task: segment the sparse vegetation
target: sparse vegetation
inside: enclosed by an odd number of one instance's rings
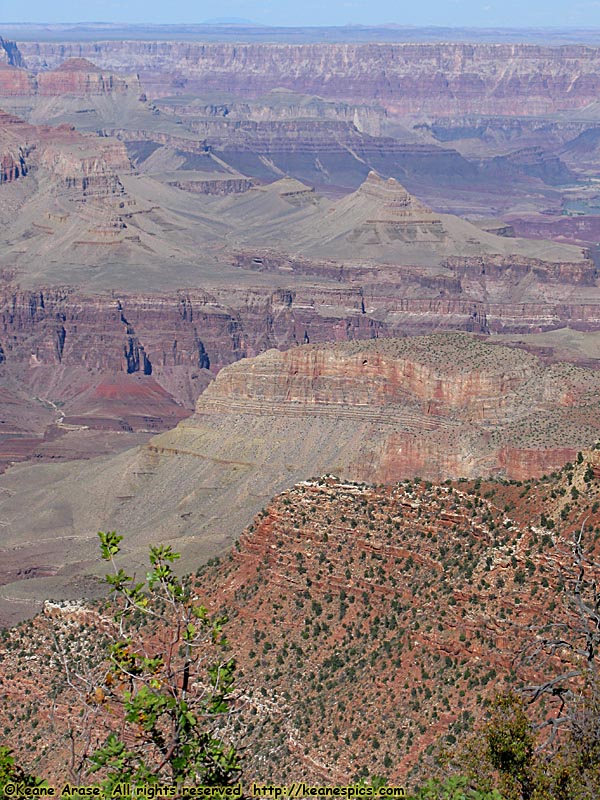
[[[529,481],[525,498],[518,482],[465,481],[437,486],[420,480],[380,489],[330,477],[306,481],[279,497],[263,512],[230,555],[200,570],[196,580],[185,584],[185,591],[202,596],[218,617],[226,614],[233,651],[241,665],[232,734],[247,753],[246,771],[256,780],[275,774],[297,778],[297,758],[289,743],[300,742],[302,751],[328,765],[332,775],[381,774],[391,781],[423,786],[423,775],[436,774],[444,747],[456,753],[479,726],[497,693],[531,684],[537,673],[534,665],[512,663],[515,649],[524,644],[528,627],[544,619],[564,622],[572,549],[567,533],[585,520],[586,542],[597,548],[596,523],[591,511],[598,489],[595,481],[583,482],[588,463],[584,460],[544,481]],[[464,791],[464,797],[493,796],[500,784],[478,784],[438,781],[418,790],[422,793]],[[80,652],[91,631],[80,621],[63,629],[59,642],[68,655]],[[27,766],[43,762],[43,743],[49,727],[42,716],[34,732],[42,737],[26,752],[24,741],[14,741],[15,750],[33,755]],[[565,503],[561,488],[581,485],[578,497]],[[19,652],[18,635],[5,643],[5,656]],[[131,607],[131,624],[143,622],[142,609]],[[55,687],[59,703],[70,694],[64,683]],[[557,522],[554,528],[540,526],[540,514]],[[32,690],[31,720],[41,712],[32,708],[37,696]],[[531,726],[541,720],[533,708]],[[26,662],[12,659],[15,671]],[[84,655],[94,665],[93,651]]]

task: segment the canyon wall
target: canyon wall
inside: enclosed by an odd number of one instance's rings
[[[386,339],[301,347],[284,352],[270,351],[255,359],[243,359],[224,370],[199,398],[196,416],[183,423],[183,431],[213,423],[212,414],[264,418],[286,420],[305,442],[311,440],[316,426],[321,426],[321,435],[333,424],[342,442],[347,428],[356,434],[354,449],[334,455],[344,474],[359,480],[392,482],[419,473],[431,479],[502,472],[518,479],[556,468],[596,437],[595,428],[585,421],[593,406],[598,374],[566,365],[543,367],[537,358],[527,353],[493,346],[461,334],[400,339]]]
[[[35,93],[35,83],[33,75],[24,69],[14,67],[11,65],[0,62],[0,96],[4,97],[23,96],[30,96]]]
[[[133,92],[138,96],[142,94],[141,86],[138,75],[116,75],[108,70],[103,70],[85,58],[69,58],[56,65],[54,69],[43,71],[35,74],[27,69],[19,48],[13,42],[3,42],[0,38],[0,96],[8,97],[19,96],[61,97],[66,96],[101,96]]]
[[[533,687],[578,667],[569,648],[547,664],[528,658],[533,631],[555,623],[574,642],[569,575],[574,577],[572,540],[584,517],[592,530],[600,521],[598,480],[589,480],[590,452],[583,452],[581,462],[543,481],[514,485],[501,481],[433,485],[417,478],[392,487],[374,487],[329,476],[303,480],[265,504],[227,554],[200,567],[191,585],[210,613],[227,614],[227,639],[234,644],[237,668],[234,707],[237,741],[242,741],[245,772],[260,781],[295,779],[317,784],[343,782],[361,770],[386,776],[391,785],[405,785],[413,766],[428,778],[441,745],[476,730],[498,690],[514,679]],[[5,702],[3,718],[6,745],[18,748],[20,731],[10,724],[9,710],[22,707],[34,730],[30,757],[36,759],[37,770],[58,786],[69,757],[67,728],[77,699],[53,656],[57,641],[72,643],[73,651],[96,652],[99,632],[111,630],[104,608],[78,599],[98,593],[99,584],[82,578],[62,590],[71,601],[31,601],[29,613],[43,605],[44,614],[12,632],[3,647],[0,669]],[[10,600],[49,582],[59,555],[46,552],[45,568],[10,570],[13,551],[6,553],[0,575],[0,615],[10,613]],[[94,684],[110,719],[119,718],[111,672],[103,668]],[[560,696],[530,707],[533,722],[542,722],[562,712]],[[156,652],[167,648],[173,631],[159,622],[151,627]],[[133,538],[128,530],[119,564],[131,572]],[[185,573],[194,570],[198,562],[188,557],[178,562]],[[555,530],[540,526],[540,515],[557,523]],[[584,555],[594,557],[594,542],[586,538]],[[56,686],[51,709],[46,701],[47,686]],[[172,541],[177,553],[187,543],[184,537]],[[576,498],[568,491],[576,486],[581,490]],[[39,657],[32,670],[31,651]]]
[[[581,108],[596,101],[600,87],[600,52],[597,48],[578,45],[555,47],[519,44],[318,44],[296,45],[274,44],[238,44],[119,41],[101,42],[20,42],[19,47],[28,68],[37,71],[56,67],[68,58],[88,58],[104,69],[138,73],[151,96],[182,93],[215,91],[253,96],[281,87],[329,98],[376,103],[397,114],[425,113],[437,116],[469,113],[519,115],[541,114]]]
[[[600,330],[600,306],[593,304],[550,303],[505,305],[454,299],[398,299],[395,287],[376,284],[370,287],[352,286],[277,289],[217,289],[148,296],[92,296],[70,289],[47,289],[28,292],[9,287],[0,294],[0,367],[17,371],[29,382],[34,374],[54,382],[53,371],[78,367],[97,373],[108,371],[149,373],[190,408],[204,384],[195,389],[189,378],[205,368],[214,373],[243,357],[254,356],[270,348],[288,349],[307,342],[366,340],[395,335],[427,333],[442,322],[445,328],[478,332],[524,332],[559,328],[569,319],[573,328]]]
[[[36,94],[43,96],[59,96],[72,94],[78,96],[105,95],[133,91],[141,94],[141,87],[137,75],[128,77],[118,76],[102,70],[86,59],[80,58],[74,58],[67,60],[51,71],[41,72],[36,76]]]
[[[40,167],[59,180],[52,193],[58,199],[53,203],[48,201],[46,215],[40,214],[37,223],[42,222],[42,218],[57,212],[58,204],[62,204],[58,213],[66,214],[66,201],[76,199],[80,201],[90,197],[124,193],[118,174],[125,175],[133,170],[124,143],[111,138],[81,135],[72,125],[30,125],[20,118],[0,110],[0,183],[12,182],[27,175],[31,167]]]
[[[26,175],[28,171],[27,159],[33,144],[30,135],[31,128],[21,119],[0,109],[0,184],[12,182]],[[0,66],[0,84],[1,82],[2,70]]]

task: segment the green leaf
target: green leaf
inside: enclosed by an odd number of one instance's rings
[[[100,539],[101,547],[101,552],[103,560],[110,560],[121,551],[119,545],[124,536],[116,534],[114,531],[109,533],[97,532]]]

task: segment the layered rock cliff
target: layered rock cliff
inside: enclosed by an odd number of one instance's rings
[[[6,40],[0,37],[0,65],[16,67],[23,67],[24,65],[22,55],[15,41]]]
[[[527,115],[581,108],[596,101],[600,85],[598,75],[599,52],[596,48],[574,45],[553,48],[536,45],[476,44],[314,44],[310,45],[189,43],[165,42],[22,42],[19,46],[28,67],[36,71],[48,67],[54,68],[67,58],[89,58],[103,68],[140,73],[143,82],[152,96],[196,91],[200,93],[212,90],[252,96],[280,87],[328,98],[336,98],[378,103],[392,113],[421,113],[434,115],[476,113],[486,114]]]
[[[598,485],[583,484],[582,497],[562,518],[561,534],[546,535],[542,547],[543,529],[527,527],[529,500],[554,517],[540,496],[550,489],[555,494],[569,490],[569,473],[564,472],[547,487],[529,480],[525,487],[511,488],[492,483],[433,486],[419,480],[385,490],[328,478],[308,480],[285,492],[259,514],[225,562],[202,570],[200,584],[216,608],[227,609],[249,697],[257,692],[281,711],[274,732],[250,741],[252,768],[267,779],[286,768],[317,779],[343,781],[354,768],[386,775],[391,783],[406,783],[410,767],[421,761],[417,773],[431,775],[424,749],[447,745],[449,728],[460,738],[460,712],[479,717],[482,700],[516,677],[504,677],[512,668],[524,682],[531,682],[540,660],[527,663],[522,654],[544,622],[564,621],[570,638],[577,623],[570,617],[560,575],[569,574],[571,545],[567,536],[598,496]],[[561,703],[550,701],[545,710],[529,708],[531,714],[554,716]],[[572,479],[580,485],[591,454],[584,453],[585,464]],[[585,539],[588,555],[597,550],[591,535]],[[561,670],[557,662],[545,664],[542,670]],[[322,726],[319,737],[312,737],[315,727]]]
[[[141,88],[138,76],[125,77],[102,70],[86,58],[69,58],[54,69],[46,72],[40,72],[36,78],[36,93],[42,96],[59,96],[72,94],[80,96],[118,94],[132,91],[141,94]]]
[[[27,127],[23,121],[18,118],[4,112],[0,108],[0,183],[12,182],[26,175],[28,170],[27,158],[31,147],[27,134]]]
[[[343,472],[353,478],[390,481],[416,473],[435,479],[451,476],[485,474],[503,470],[511,477],[535,474],[560,465],[576,448],[595,438],[595,427],[584,422],[595,401],[593,395],[599,376],[564,364],[543,368],[535,357],[503,348],[490,346],[464,335],[447,335],[404,340],[379,340],[298,348],[280,354],[272,351],[252,361],[243,360],[224,370],[198,401],[197,412],[202,417],[215,412],[296,419],[308,427],[299,437],[307,440],[314,419],[320,425],[357,425],[362,434],[357,449],[334,463],[345,464]],[[193,430],[195,416],[183,425]],[[539,451],[537,469],[531,453]],[[537,407],[532,418],[532,403]]]
[[[375,136],[383,135],[387,115],[383,107],[326,101],[320,97],[304,96],[298,93],[278,89],[252,102],[247,97],[242,101],[228,100],[208,102],[197,99],[192,100],[171,98],[164,101],[156,100],[156,105],[163,113],[184,118],[194,130],[201,131],[204,125],[207,132],[219,127],[225,128],[227,122],[249,121],[266,123],[302,120],[344,122],[353,126],[359,131]]]
[[[198,371],[209,370],[213,375],[231,363],[275,347],[285,350],[304,343],[374,339],[383,342],[383,336],[427,333],[443,321],[444,327],[477,332],[521,332],[559,328],[567,318],[575,328],[600,330],[600,311],[597,305],[542,304],[497,305],[446,299],[396,299],[394,286],[370,287],[289,288],[276,290],[216,288],[209,292],[194,291],[144,296],[121,295],[96,297],[67,288],[21,291],[9,286],[0,296],[0,334],[1,370],[8,370],[27,386],[50,387],[55,400],[62,400],[62,371],[83,369],[96,376],[106,371],[137,373],[151,370],[153,377],[191,410],[204,384]]]
[[[17,96],[62,97],[74,96],[83,97],[114,95],[130,93],[140,96],[142,92],[139,77],[135,75],[117,75],[108,70],[102,70],[86,58],[69,58],[63,61],[53,69],[36,73],[27,70],[19,49],[15,45],[11,48],[0,40],[0,53],[5,53],[5,59],[0,58],[0,96],[9,97]]]
[[[0,149],[9,147],[18,148],[23,156],[31,154],[31,163],[53,173],[67,183],[66,188],[70,188],[70,181],[77,179],[83,180],[115,173],[128,174],[132,167],[124,144],[114,139],[94,136],[86,136],[80,133],[72,126],[64,124],[55,126],[45,125],[31,125],[18,117],[0,110]],[[20,175],[25,174],[27,170],[21,170]]]
[[[29,96],[35,92],[35,82],[32,74],[23,69],[0,63],[0,96],[4,97],[23,96]]]
[[[128,174],[132,169],[125,146],[116,140],[86,140],[78,135],[68,142],[51,140],[39,155],[39,165],[51,172],[63,182],[66,196],[70,190],[80,190],[82,199],[93,194],[100,195],[125,194],[118,175]]]

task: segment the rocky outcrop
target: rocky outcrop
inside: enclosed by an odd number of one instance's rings
[[[356,479],[392,481],[417,473],[434,479],[503,471],[511,477],[543,473],[560,465],[578,449],[599,436],[595,426],[583,422],[591,411],[593,387],[600,384],[598,374],[559,365],[545,368],[531,355],[488,345],[461,334],[404,340],[385,340],[298,348],[280,354],[272,351],[252,361],[243,360],[224,370],[199,399],[197,410],[200,420],[213,413],[274,418],[281,416],[302,427],[301,439],[310,438],[313,425],[352,425],[361,431],[361,443],[346,463],[345,474]],[[535,433],[530,429],[533,417],[537,428]],[[194,417],[185,426],[194,428]]]
[[[54,69],[35,74],[25,69],[23,59],[12,53],[3,62],[0,57],[0,96],[9,97],[20,96],[59,97],[68,96],[85,97],[132,93],[139,97],[143,94],[138,76],[126,76],[116,75],[107,70],[102,70],[86,58],[69,58]],[[0,44],[0,54],[5,51]]]
[[[573,262],[552,262],[534,258],[513,257],[505,257],[498,255],[475,257],[451,257],[445,261],[444,265],[451,269],[458,279],[463,280],[474,275],[485,276],[491,280],[505,280],[509,273],[516,282],[530,275],[535,279],[543,283],[570,284],[582,286],[596,286],[598,277],[598,269],[592,260]]]
[[[306,45],[149,42],[110,42],[89,43],[22,42],[20,48],[30,70],[58,66],[66,57],[89,58],[104,68],[140,73],[143,82],[152,96],[196,91],[201,94],[212,90],[255,96],[275,88],[282,87],[321,97],[378,103],[393,114],[478,114],[532,115],[581,108],[596,100],[600,86],[599,70],[600,54],[597,48],[574,45],[553,48],[536,45],[476,44],[310,44]]]
[[[582,243],[589,247],[600,241],[600,215],[567,215],[557,216],[537,214],[539,215],[532,215],[517,215],[510,217],[510,226],[516,235],[536,239],[553,239],[567,242]]]
[[[494,348],[459,334],[412,340],[387,339],[334,346],[326,344],[296,348],[283,353],[271,351],[252,361],[245,360],[230,366],[202,396],[200,409],[213,402],[221,404],[230,401],[235,404],[254,403],[283,409],[304,406],[309,409],[333,405],[362,408],[369,414],[387,406],[403,404],[409,396],[426,403],[430,413],[440,413],[443,408],[461,409],[468,416],[485,417],[485,410],[478,414],[469,409],[471,403],[485,409],[500,408],[514,391],[532,377],[537,365],[532,357],[501,348]]]
[[[5,146],[0,156],[0,184],[12,182],[26,175],[28,170],[26,161],[24,148],[11,148]]]
[[[70,58],[54,69],[47,72],[40,72],[37,76],[37,87],[36,94],[43,96],[57,96],[70,95],[81,96],[106,95],[133,92],[139,95],[142,93],[140,82],[138,76],[126,77],[102,70],[90,61],[84,58]]]
[[[526,480],[533,475],[539,476],[548,474],[556,469],[557,464],[571,462],[575,459],[578,450],[574,447],[550,450],[541,450],[524,446],[519,448],[513,447],[504,447],[499,454],[499,464],[510,472],[511,477],[515,480],[521,481]]]
[[[167,145],[184,152],[199,155],[205,155],[208,151],[208,145],[202,140],[189,136],[178,136],[171,133],[160,131],[151,131],[140,129],[126,128],[128,129],[112,128],[110,129],[104,129],[102,133],[106,135],[118,137],[120,141],[137,143],[142,142],[152,142],[161,145]]]
[[[467,704],[476,702],[472,691],[459,688],[480,670],[494,677],[478,682],[481,693],[494,692],[495,680],[512,669],[524,670],[518,656],[528,619],[534,624],[566,611],[555,591],[541,589],[559,579],[550,554],[536,550],[525,571],[526,546],[536,535],[504,514],[498,503],[479,499],[490,486],[480,492],[470,487],[426,487],[418,481],[387,491],[328,477],[302,482],[267,507],[241,537],[230,558],[216,568],[205,570],[200,583],[216,607],[227,606],[241,664],[252,663],[260,630],[269,644],[244,675],[251,695],[268,673],[270,688],[286,706],[282,716],[291,743],[304,738],[324,712],[330,716],[317,745],[281,747],[273,757],[282,770],[292,763],[297,771],[319,775],[319,766],[330,779],[342,780],[348,766],[338,750],[337,736],[326,733],[345,724],[347,700],[361,687],[361,729],[344,745],[352,752],[351,763],[357,763],[371,748],[370,731],[386,729],[389,718],[386,706],[379,701],[382,686],[394,709],[402,708],[402,730],[417,728],[407,747],[403,742],[388,763],[388,774],[397,783],[429,744],[444,733],[456,707],[452,695],[456,690]],[[316,644],[309,663],[322,682],[305,681],[292,669],[286,653],[304,653],[309,641]],[[394,643],[386,652],[399,658],[385,668],[367,654],[387,640]],[[416,710],[410,698],[419,694],[409,690],[413,681],[432,698]],[[566,569],[569,548],[559,544],[552,551]],[[506,529],[513,550],[498,542],[494,527]],[[436,680],[443,681],[444,710],[436,705]],[[384,759],[377,740],[368,764],[379,764]],[[457,670],[456,680],[448,677],[456,661],[467,668],[466,677]],[[471,591],[471,577],[484,578],[477,596]],[[389,621],[397,611],[407,614],[405,625]],[[365,633],[357,656],[357,639],[362,626]],[[272,670],[282,659],[291,669]],[[500,609],[504,603],[513,605],[514,615]],[[385,746],[396,747],[395,737],[388,738]],[[504,588],[500,594],[493,590],[499,580]],[[420,668],[431,657],[432,668]],[[442,671],[432,666],[444,662]],[[596,486],[588,494],[597,496]],[[448,554],[460,554],[455,561]]]
[[[14,181],[25,176],[28,171],[28,158],[32,145],[31,128],[19,118],[0,110],[0,184]]]
[[[535,645],[534,632],[558,624],[563,642],[575,642],[581,632],[580,617],[572,615],[573,533],[579,533],[583,520],[593,530],[600,523],[598,479],[589,475],[590,452],[583,452],[580,463],[538,482],[481,481],[435,484],[416,478],[385,488],[328,476],[304,479],[266,502],[227,554],[199,567],[191,585],[210,613],[227,614],[226,634],[237,664],[234,706],[238,740],[244,731],[244,768],[259,781],[298,779],[310,783],[343,782],[361,766],[385,775],[391,785],[405,785],[409,773],[420,785],[430,774],[438,749],[478,728],[493,697],[515,683],[537,685],[581,668],[569,646],[544,663],[524,655]],[[0,673],[5,701],[0,711],[7,746],[16,747],[25,728],[10,725],[11,708],[20,707],[35,732],[29,754],[50,782],[59,786],[69,757],[65,733],[77,695],[54,657],[56,641],[70,643],[88,658],[114,629],[104,605],[72,601],[73,597],[98,596],[98,584],[89,579],[59,587],[65,601],[31,603],[29,614],[43,607],[43,614],[10,632],[1,646]],[[22,541],[4,552],[0,614],[16,596],[28,599],[40,575],[52,575],[65,550],[69,559],[81,546],[81,528],[77,535],[38,553],[38,564],[14,569],[14,558],[32,556]],[[147,540],[140,547],[129,530],[119,561],[127,572],[145,573]],[[120,714],[105,667],[97,670],[97,693],[114,724],[120,724]],[[531,704],[528,713],[535,724],[563,714],[562,698],[548,696],[545,705]],[[153,641],[160,643],[171,634],[159,619],[152,626]],[[594,582],[581,581],[584,601],[593,596]],[[171,533],[173,547],[178,553],[189,541]],[[584,539],[584,555],[593,559],[593,536]],[[186,573],[199,566],[196,558],[179,562]],[[48,686],[53,688],[52,709],[47,708]],[[132,551],[137,545],[144,555],[142,563]],[[546,521],[560,519],[560,530]],[[548,527],[539,526],[542,514]]]
[[[390,178],[385,182],[375,171],[370,171],[366,179],[359,189],[357,195],[370,198],[388,217],[387,221],[417,221],[421,216],[433,214],[432,210],[413,196],[394,178]]]
[[[197,135],[216,149],[234,150],[242,145],[252,150],[282,153],[291,153],[336,150],[342,142],[357,145],[361,151],[366,147],[371,149],[387,147],[391,150],[390,156],[396,148],[401,152],[402,146],[388,139],[382,142],[374,141],[359,133],[352,122],[297,119],[259,121],[255,120],[231,120],[226,117],[196,121],[188,123]]]
[[[15,41],[5,40],[0,36],[0,65],[15,67],[24,67],[24,62],[20,51]]]
[[[25,156],[30,153],[32,162],[51,172],[66,182],[67,188],[71,188],[74,181],[88,181],[94,177],[128,173],[132,169],[125,145],[121,142],[111,138],[84,135],[75,130],[73,126],[62,124],[57,126],[41,125],[30,125],[20,118],[0,110],[0,150],[11,147],[19,151],[19,158],[22,162],[19,175],[26,174]]]
[[[487,171],[505,179],[510,180],[511,175],[523,174],[540,179],[546,184],[560,186],[574,181],[576,177],[560,158],[554,154],[547,154],[539,145],[526,148],[519,149],[505,156],[495,156],[487,167]]]
[[[107,140],[100,138],[87,139],[77,134],[73,137],[73,141],[62,141],[57,137],[54,141],[50,140],[39,155],[39,164],[63,181],[65,194],[78,192],[80,199],[84,200],[90,197],[124,195],[124,189],[119,176],[131,172],[132,168],[125,145],[115,140]]]
[[[81,134],[71,125],[31,125],[16,117],[0,112],[0,184],[14,182],[34,170],[35,178],[28,181],[24,198],[38,192],[28,211],[19,203],[19,213],[6,218],[5,223],[18,229],[17,239],[36,237],[57,242],[57,250],[61,261],[74,247],[92,244],[103,247],[135,238],[126,229],[125,215],[132,213],[134,204],[127,195],[121,179],[133,171],[124,143],[109,138]],[[38,253],[41,263],[57,262],[49,253],[46,244],[38,239],[40,249]],[[17,246],[18,254],[32,261],[35,248]],[[5,261],[15,262],[5,252]],[[35,199],[43,197],[41,206]]]
[[[214,130],[221,122],[223,128],[229,123],[249,121],[268,123],[282,121],[313,120],[343,122],[351,125],[361,132],[374,136],[383,135],[387,115],[385,109],[376,106],[329,102],[325,101],[320,97],[309,97],[276,89],[270,94],[255,101],[241,101],[203,103],[197,100],[189,101],[170,98],[165,102],[156,101],[156,105],[162,113],[185,117],[192,128],[199,131],[205,126],[207,131]]]
[[[30,73],[23,69],[0,63],[0,97],[29,96],[35,94],[35,83],[34,76]]]
[[[19,150],[19,153],[5,153],[0,156],[0,184],[14,181],[23,176],[27,173],[27,168],[23,152]]]

